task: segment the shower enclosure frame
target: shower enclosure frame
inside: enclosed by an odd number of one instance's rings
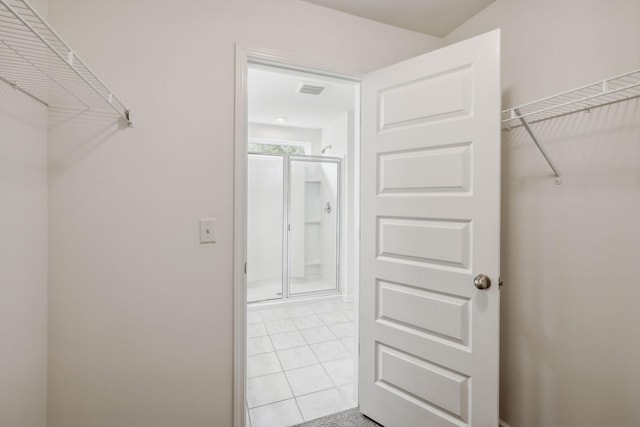
[[[342,235],[342,225],[343,221],[342,214],[342,175],[343,159],[339,157],[298,154],[251,152],[247,152],[248,157],[255,156],[279,157],[283,159],[283,187],[282,244],[282,295],[278,298],[272,298],[253,301],[249,301],[249,296],[247,291],[247,303],[250,304],[275,302],[307,297],[332,295],[341,293],[342,289],[341,273]],[[336,288],[296,293],[290,293],[290,252],[289,254],[291,225],[291,164],[296,161],[319,163],[332,163],[336,165],[336,268]],[[252,267],[248,265],[248,270]]]

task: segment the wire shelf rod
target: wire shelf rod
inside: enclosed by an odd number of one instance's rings
[[[549,97],[539,99],[535,101],[502,111],[502,123],[504,130],[519,126],[523,126],[555,175],[554,183],[559,185],[562,181],[560,172],[532,130],[530,124],[582,111],[590,111],[591,109],[635,98],[640,96],[640,69],[618,76],[587,85]]]
[[[46,46],[50,48],[53,53],[59,57],[63,61],[67,61],[49,42],[36,31],[33,27],[18,14],[14,12],[14,15],[38,37]],[[83,80],[92,87],[95,91],[99,93],[109,105],[112,105],[110,101],[101,94],[95,86],[90,82],[77,70],[73,67],[70,68]],[[9,6],[5,4],[9,10],[13,12],[13,10]],[[73,55],[72,51],[65,43],[65,45]],[[35,14],[37,14],[34,10],[30,10]],[[0,0],[0,2],[5,3],[4,0]],[[115,110],[120,114],[121,111]]]
[[[43,75],[47,77],[50,81],[61,88],[83,105],[88,108],[90,107],[81,99],[73,93],[58,81],[50,75],[35,64],[33,64],[30,60],[19,53],[9,46],[9,49],[13,50],[17,55],[32,66],[37,70]]]
[[[98,112],[106,108],[115,111],[131,125],[130,111],[102,82],[93,72],[31,6],[26,0],[0,0],[0,79],[27,94],[50,106],[71,106],[75,101],[82,110],[90,109]]]
[[[549,97],[544,98],[506,110],[502,112],[502,120],[503,128],[507,129],[521,125],[520,117],[527,118],[529,123],[536,122],[571,113],[585,110],[635,97],[640,96],[640,69],[631,72],[584,86]],[[518,115],[515,110],[520,111]]]
[[[605,97],[607,93],[615,93],[631,88],[635,87],[640,86],[640,83],[636,83],[631,86],[612,90],[612,91],[605,93],[599,93],[583,97],[579,99],[571,100],[556,106],[551,106],[537,111],[521,114],[516,113],[518,117],[522,117],[526,118],[534,114],[540,114],[554,109],[558,109],[566,106],[570,106],[576,103],[581,102],[585,102],[593,99],[599,97]],[[514,112],[515,112],[517,108],[514,108]]]

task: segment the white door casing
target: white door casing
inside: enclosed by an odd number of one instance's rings
[[[387,427],[448,427],[453,426],[496,427],[498,423],[500,207],[500,32],[497,30],[366,75],[362,83],[360,336],[359,403],[363,413]],[[474,286],[474,276],[485,273],[493,281],[490,289],[480,290]]]

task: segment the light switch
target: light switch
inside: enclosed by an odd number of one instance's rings
[[[216,218],[200,218],[200,243],[215,243],[216,241],[215,234]]]

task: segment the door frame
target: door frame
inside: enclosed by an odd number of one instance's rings
[[[246,391],[245,387],[246,367],[246,324],[247,304],[246,281],[247,229],[247,179],[248,101],[247,80],[249,62],[321,75],[359,83],[366,70],[299,56],[287,53],[239,44],[235,44],[235,97],[234,152],[234,201],[233,296],[233,423],[233,427],[245,427],[245,403]],[[360,111],[357,107],[355,114],[356,137],[355,174],[359,175],[359,165],[360,159],[358,147],[360,143],[359,126]],[[357,301],[358,283],[354,293]],[[357,206],[360,204],[358,195]],[[358,210],[354,215],[360,215]]]

